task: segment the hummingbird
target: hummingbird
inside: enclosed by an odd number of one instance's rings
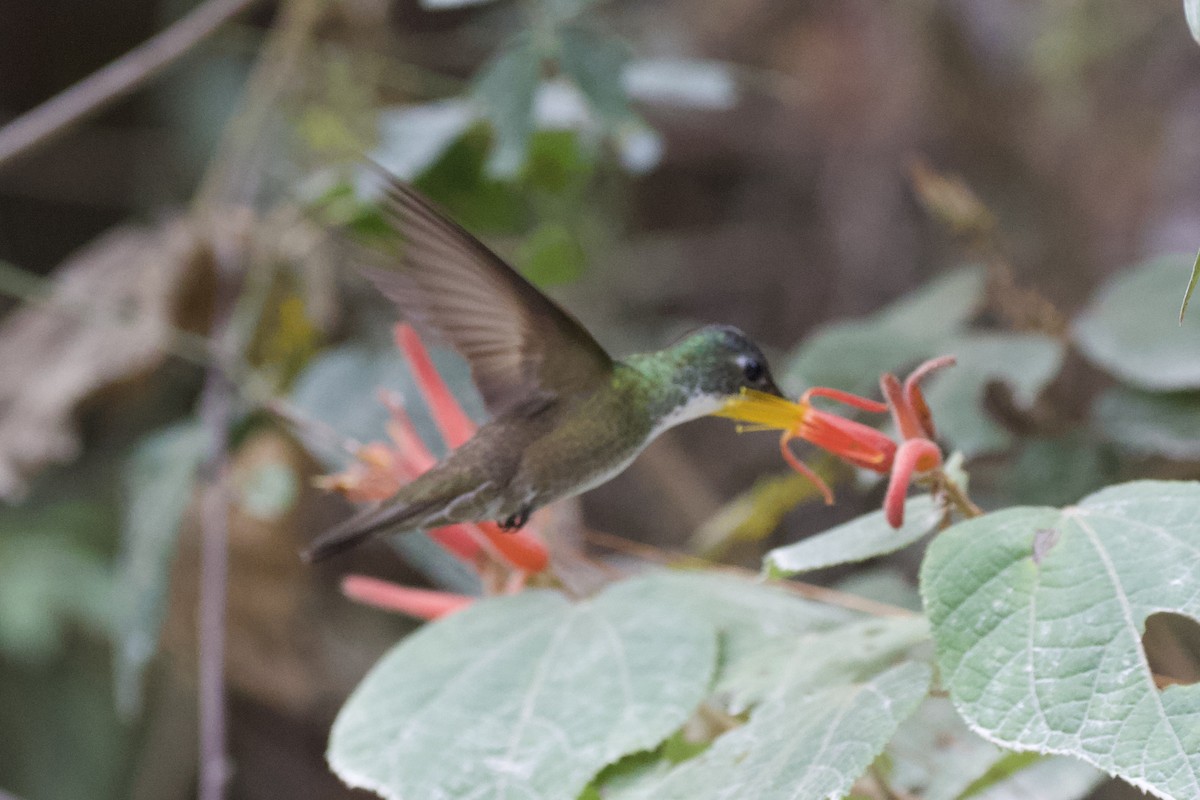
[[[344,551],[375,535],[434,528],[453,523],[496,520],[504,530],[520,529],[536,509],[552,501],[584,492],[619,474],[653,439],[672,426],[716,412],[746,388],[782,397],[760,349],[739,329],[721,324],[703,327],[662,350],[614,360],[581,324],[492,251],[408,185],[386,174],[381,209],[403,248],[386,266],[364,266],[366,275],[420,334],[450,345],[465,359],[491,419],[445,458],[389,498],[319,535],[302,555],[310,563]]]

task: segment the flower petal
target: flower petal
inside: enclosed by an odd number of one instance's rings
[[[475,525],[502,559],[514,567],[528,573],[537,573],[543,571],[549,565],[549,554],[545,545],[528,530],[505,532],[494,523],[484,521]]]
[[[821,493],[827,505],[832,505],[834,501],[834,496],[830,487],[818,474],[796,457],[789,447],[789,442],[793,439],[798,437],[788,431],[781,437],[780,444],[781,453],[786,462],[795,470],[812,482]]]
[[[378,579],[360,575],[349,575],[343,579],[341,588],[344,595],[353,600],[382,609],[392,611],[427,620],[434,620],[460,610],[473,603],[474,597],[444,592],[407,587]]]
[[[901,444],[897,452],[885,496],[884,507],[886,518],[891,527],[898,529],[903,525],[905,498],[913,477],[920,467],[922,472],[941,465],[941,451],[935,443],[927,439],[916,438],[908,440]]]
[[[477,426],[466,414],[437,371],[426,349],[413,328],[406,324],[398,324],[395,329],[395,338],[398,346],[404,354],[410,365],[419,388],[448,446],[453,450],[473,436]]]

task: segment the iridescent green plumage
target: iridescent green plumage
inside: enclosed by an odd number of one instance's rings
[[[778,393],[759,349],[734,327],[708,326],[664,350],[614,362],[582,326],[463,229],[447,219],[410,188],[393,180],[388,183],[386,209],[405,245],[402,257],[385,269],[371,268],[367,274],[423,334],[446,340],[466,358],[489,411],[494,415],[470,440],[376,508],[370,509],[320,536],[304,555],[314,561],[353,546],[374,533],[407,531],[458,522],[493,519],[520,526],[533,509],[600,484],[622,470],[657,434],[674,425],[715,411],[744,386]]]

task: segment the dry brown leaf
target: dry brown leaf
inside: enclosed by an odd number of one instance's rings
[[[210,266],[209,252],[187,222],[176,221],[158,230],[130,227],[116,228],[69,257],[54,273],[52,291],[46,302],[16,310],[0,324],[0,498],[16,500],[26,492],[29,478],[42,466],[72,460],[80,450],[80,435],[74,416],[80,403],[105,387],[148,371],[162,361],[183,296]]]

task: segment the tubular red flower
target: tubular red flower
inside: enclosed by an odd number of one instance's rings
[[[822,495],[826,505],[832,505],[835,500],[833,492],[826,482],[813,470],[793,454],[788,443],[795,437],[790,433],[785,433],[780,440],[780,447],[783,458],[794,470],[804,476],[813,483]]]
[[[460,610],[471,604],[475,599],[464,595],[407,587],[367,576],[349,575],[344,578],[341,586],[343,594],[353,600],[382,609],[401,613],[425,620],[434,620]]]
[[[885,496],[884,505],[885,514],[888,522],[894,529],[903,526],[905,499],[914,474],[931,470],[940,466],[942,462],[941,451],[934,442],[923,438],[909,439],[901,444],[897,452]]]
[[[935,431],[931,413],[919,385],[928,374],[956,363],[951,355],[926,361],[915,369],[903,383],[890,373],[881,376],[880,385],[885,399],[883,403],[832,388],[814,387],[805,392],[796,403],[751,390],[745,390],[715,413],[746,423],[755,428],[782,429],[781,452],[787,463],[814,483],[829,504],[834,500],[832,490],[815,472],[796,457],[789,445],[794,438],[802,438],[855,466],[890,475],[885,501],[886,516],[893,528],[903,524],[905,494],[915,475],[938,468],[942,462],[942,453],[934,441]],[[890,437],[869,426],[813,407],[810,400],[820,396],[873,414],[890,411],[901,439],[899,445]]]
[[[824,387],[814,387],[802,393],[799,403],[811,405],[811,397],[822,397],[834,400],[849,406],[873,413],[885,413],[889,410],[887,404],[865,398],[845,391]]]
[[[392,444],[374,443],[359,448],[355,453],[357,460],[344,472],[319,479],[318,486],[337,491],[358,502],[387,500],[403,486],[436,464],[435,458],[417,432],[399,396],[392,392],[380,391],[380,401],[390,410],[387,431]],[[458,523],[431,530],[428,534],[452,555],[479,570],[484,552],[518,572],[536,573],[545,569],[549,563],[548,550],[531,528],[511,533],[503,532],[494,523]],[[440,377],[419,338],[408,325],[396,325],[395,339],[409,362],[420,389],[447,444],[454,448],[471,436],[476,428]]]
[[[549,554],[547,548],[535,535],[525,529],[509,532],[502,531],[496,523],[484,521],[474,525],[503,560],[515,567],[528,573],[539,573],[549,565]]]
[[[897,446],[888,436],[869,426],[809,406],[791,433],[812,443],[854,465],[882,473],[889,471]]]
[[[394,330],[396,343],[410,364],[418,386],[443,437],[451,449],[459,447],[473,435],[477,426],[465,413],[437,371],[425,347],[411,326],[399,323]]]

